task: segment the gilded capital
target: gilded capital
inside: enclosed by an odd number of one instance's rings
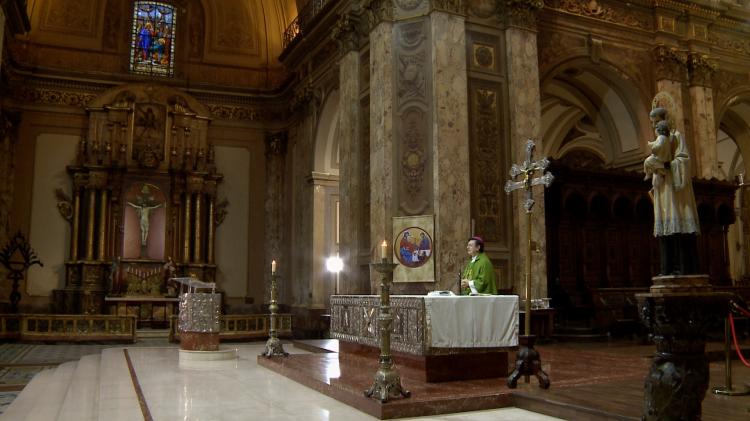
[[[535,29],[537,22],[537,14],[544,6],[544,0],[502,0],[500,10],[501,18],[505,20],[508,25],[521,27],[529,29]]]
[[[186,182],[186,189],[189,194],[196,193],[202,193],[203,191],[204,181],[203,177],[199,176],[192,175],[187,177]]]
[[[696,86],[713,87],[713,75],[717,68],[716,64],[711,61],[707,55],[696,53],[690,53],[688,56],[688,63],[689,81],[691,86]]]
[[[103,171],[90,171],[88,181],[88,186],[91,188],[100,189],[105,187],[107,183],[107,173]]]
[[[673,47],[669,47],[660,45],[654,48],[653,53],[655,64],[655,72],[657,80],[665,79],[674,81],[683,82],[687,80],[687,54]]]
[[[352,12],[342,14],[340,18],[336,23],[331,32],[331,37],[336,40],[339,46],[339,52],[343,55],[351,51],[356,51],[359,49],[360,31],[361,30],[360,17]]]
[[[79,190],[84,187],[88,184],[88,178],[86,174],[80,172],[76,172],[73,176],[73,180],[74,186],[76,191]]]

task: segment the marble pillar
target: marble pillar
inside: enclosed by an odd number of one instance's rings
[[[288,139],[286,131],[267,135],[265,142],[266,172],[266,200],[265,204],[266,222],[266,227],[264,231],[265,239],[265,261],[263,273],[264,281],[264,302],[270,301],[271,285],[271,263],[274,259],[278,262],[280,272],[287,273],[291,262],[282,261],[282,249],[284,218],[283,206],[284,202],[284,185],[285,157]]]
[[[536,22],[536,13],[541,6],[534,1],[516,2],[507,13],[508,25],[505,32],[506,46],[507,79],[508,85],[511,156],[512,163],[521,163],[525,158],[525,146],[528,138],[535,139],[537,151],[544,150],[542,141],[539,137],[541,125],[541,97],[539,76]],[[534,194],[535,205],[532,216],[532,263],[531,292],[532,298],[547,297],[546,237],[544,195],[543,189],[535,189]],[[518,194],[513,194],[514,242],[512,284],[514,291],[525,297],[524,273],[526,264],[527,224],[527,215],[522,205],[524,197]],[[543,158],[537,155],[535,159]]]
[[[445,290],[451,289],[466,259],[466,241],[472,233],[470,219],[471,212],[470,193],[468,108],[465,25],[463,16],[433,10],[430,17],[432,59],[433,98],[432,117],[434,129],[432,136],[433,166],[433,181],[435,225],[436,274],[436,289]]]
[[[717,128],[714,117],[714,104],[712,84],[712,78],[715,67],[704,54],[692,53],[688,57],[688,66],[690,87],[688,91],[690,96],[691,128],[695,138],[695,150],[694,154],[697,158],[696,177],[709,179],[720,176],[717,153]]]
[[[365,185],[360,177],[365,153],[360,136],[361,132],[360,121],[361,114],[360,97],[361,86],[360,75],[361,62],[359,49],[361,18],[356,13],[343,14],[337,23],[333,35],[338,41],[340,50],[339,69],[339,128],[342,141],[339,144],[341,160],[339,172],[340,178],[339,190],[341,199],[340,208],[340,235],[339,254],[344,262],[344,269],[339,276],[339,294],[370,294],[369,279],[360,279],[362,274],[360,269],[359,252],[360,244],[368,234],[361,218]]]
[[[450,289],[455,283],[456,274],[465,262],[465,243],[470,234],[470,195],[465,22],[459,7],[448,3],[424,1],[411,3],[380,1],[380,8],[373,12],[376,19],[370,33],[370,233],[371,251],[384,239],[393,246],[393,218],[426,215],[434,217],[435,282],[416,285],[404,284],[395,279],[394,293],[418,293],[435,289]],[[371,291],[378,290],[377,279],[371,277]]]
[[[384,240],[391,244],[392,228],[394,179],[393,163],[394,159],[393,131],[394,77],[395,66],[393,50],[394,41],[393,22],[384,19],[374,27],[370,33],[370,152],[370,234],[371,250],[375,250],[378,244]],[[371,274],[370,283],[370,292],[377,291],[379,280]]]

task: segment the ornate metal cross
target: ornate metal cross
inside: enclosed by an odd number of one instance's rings
[[[541,368],[541,360],[539,354],[534,348],[535,337],[530,333],[531,309],[531,260],[532,256],[531,225],[531,212],[535,202],[533,198],[532,187],[538,185],[543,185],[547,187],[553,182],[554,176],[550,173],[544,173],[549,164],[548,158],[543,158],[537,161],[531,161],[536,142],[529,138],[526,143],[526,159],[521,165],[513,164],[510,173],[512,179],[523,174],[523,181],[516,181],[508,180],[505,186],[505,190],[507,194],[522,188],[526,190],[526,199],[523,204],[527,217],[527,245],[525,283],[525,326],[524,335],[519,335],[519,350],[515,369],[508,378],[507,383],[510,388],[516,388],[517,380],[523,375],[528,383],[529,376],[533,375],[537,377],[541,387],[545,389],[549,387],[550,383],[548,375]],[[537,171],[543,174],[537,178],[533,177]]]
[[[505,191],[508,195],[513,191],[522,188],[526,190],[526,199],[523,204],[527,213],[530,213],[535,203],[533,198],[532,187],[538,185],[543,185],[548,188],[555,177],[550,173],[544,173],[549,164],[548,158],[543,158],[537,161],[532,161],[533,151],[535,147],[535,143],[533,139],[528,139],[526,145],[526,160],[521,164],[513,164],[510,172],[511,178],[515,178],[520,175],[523,175],[523,180],[519,181],[507,180],[505,187]],[[534,179],[533,175],[537,172],[544,174]]]

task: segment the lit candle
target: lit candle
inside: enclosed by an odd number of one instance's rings
[[[381,259],[386,259],[387,257],[387,243],[384,239],[383,242],[381,244]]]
[[[271,265],[271,270],[272,274],[275,274],[276,270],[276,261],[274,260],[272,260]]]

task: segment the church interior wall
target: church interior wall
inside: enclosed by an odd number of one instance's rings
[[[62,189],[70,198],[72,189],[66,169],[67,165],[74,161],[80,136],[44,133],[35,138],[35,151],[29,241],[34,245],[38,256],[44,263],[44,267],[34,266],[28,270],[26,292],[31,297],[49,297],[53,289],[62,287],[60,281],[64,276],[70,238],[69,223],[61,217],[57,209],[57,200],[53,192],[57,189]]]

